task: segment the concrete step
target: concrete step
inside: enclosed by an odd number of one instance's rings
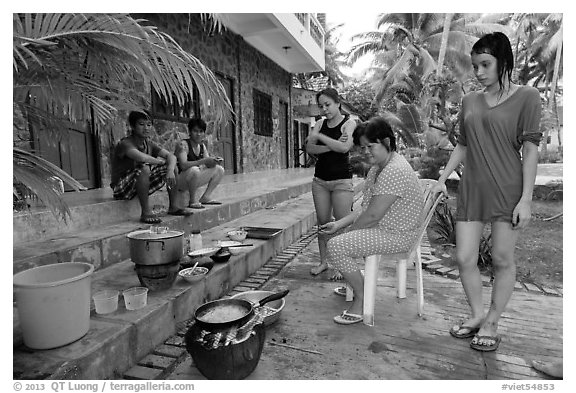
[[[64,194],[63,198],[70,208],[71,218],[66,222],[59,220],[45,207],[34,202],[30,212],[20,212],[13,215],[13,245],[52,238],[107,224],[138,220],[140,213],[139,202],[135,199],[128,201],[118,201],[113,199],[111,187],[106,187],[101,189],[78,192],[69,192]],[[292,168],[281,170],[275,170],[225,176],[212,195],[213,199],[222,200],[228,198],[232,195],[243,194],[249,192],[255,188],[279,185],[296,180],[311,180],[313,173],[313,168]],[[157,209],[168,206],[168,197],[166,191],[159,191],[150,196],[150,204]],[[200,195],[206,189],[205,185],[196,192]],[[188,202],[188,193],[184,193],[184,201]]]
[[[49,238],[15,244],[13,248],[13,274],[34,267],[49,264],[69,261],[88,262],[94,265],[96,269],[102,269],[129,258],[129,244],[126,234],[138,229],[148,228],[149,225],[138,222],[138,212],[135,218],[131,218],[118,222],[94,225],[87,229],[59,234]],[[193,229],[205,230],[258,210],[272,207],[279,203],[307,192],[311,191],[311,177],[298,176],[292,179],[284,179],[282,183],[266,181],[261,184],[245,188],[237,187],[241,190],[229,191],[227,195],[218,197],[222,204],[195,211],[193,215],[188,217],[172,216],[163,216],[163,225],[189,233]],[[82,214],[97,214],[90,208],[86,208]],[[108,211],[104,215],[113,215],[116,209],[112,209],[112,212]]]
[[[259,269],[270,259],[308,232],[316,221],[312,196],[309,192],[278,204],[274,209],[261,209],[203,231],[203,238],[206,244],[224,239],[226,231],[243,226],[262,226],[282,229],[281,234],[270,240],[248,239],[253,246],[232,257],[226,264],[216,264],[203,281],[191,285],[178,278],[171,289],[149,292],[148,305],[141,310],[127,311],[121,298],[117,312],[101,315],[91,312],[90,330],[85,337],[66,346],[50,350],[38,351],[28,349],[21,344],[15,347],[13,353],[13,379],[121,379],[124,372],[177,332],[177,324],[191,318],[196,308],[207,301],[214,300],[231,291],[236,285]],[[126,260],[94,273],[92,280],[92,292],[107,288],[120,290],[140,285],[132,262]],[[355,192],[361,191],[363,181],[355,178]],[[14,335],[18,335],[17,320]]]

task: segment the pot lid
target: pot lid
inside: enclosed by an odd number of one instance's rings
[[[173,230],[169,230],[164,233],[155,233],[148,230],[137,230],[139,231],[134,231],[126,235],[129,239],[142,240],[157,240],[168,239],[181,236],[185,233],[183,231]]]

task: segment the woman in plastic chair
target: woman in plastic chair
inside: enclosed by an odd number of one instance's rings
[[[415,239],[423,206],[423,195],[418,179],[409,163],[396,150],[396,139],[390,126],[382,117],[373,117],[367,124],[364,131],[354,133],[354,143],[359,144],[366,151],[372,165],[365,181],[361,211],[353,213],[339,220],[322,225],[321,230],[327,235],[343,229],[347,232],[334,237],[328,241],[327,252],[330,263],[341,272],[354,291],[354,300],[350,308],[334,318],[335,323],[350,324],[362,322],[364,281],[355,260],[374,254],[395,253],[407,251]]]

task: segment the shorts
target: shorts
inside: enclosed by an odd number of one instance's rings
[[[136,194],[136,183],[142,170],[141,168],[136,168],[126,173],[119,179],[117,183],[111,186],[114,199],[121,200],[131,200]],[[149,195],[162,188],[166,182],[167,164],[161,165],[150,165],[149,190]]]
[[[330,192],[342,191],[349,192],[353,192],[353,184],[352,179],[341,179],[329,181],[322,180],[314,176],[312,184],[312,192],[323,190]]]

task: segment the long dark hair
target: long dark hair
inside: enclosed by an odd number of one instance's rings
[[[511,83],[512,72],[514,65],[514,58],[510,42],[507,36],[499,31],[482,36],[472,47],[471,54],[488,54],[494,56],[497,60],[497,64],[498,80],[501,91],[504,88],[503,77],[505,73],[508,78],[508,84]]]

